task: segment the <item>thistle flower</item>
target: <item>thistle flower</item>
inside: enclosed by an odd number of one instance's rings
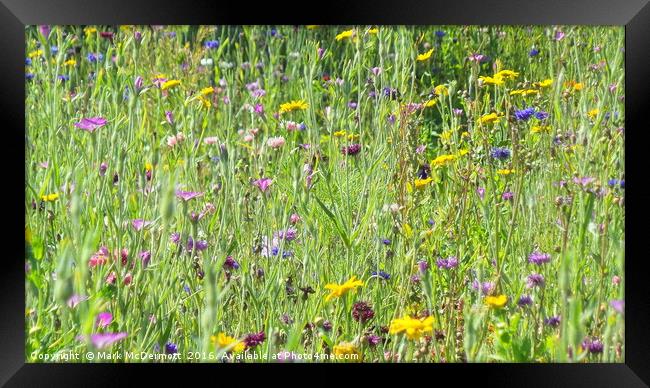
[[[550,254],[540,252],[536,250],[536,251],[532,252],[528,257],[529,262],[534,264],[541,265],[549,262],[551,258]]]
[[[263,330],[258,333],[253,333],[246,335],[243,341],[247,349],[248,348],[253,348],[261,344],[265,341],[266,337],[264,332]]]
[[[544,319],[544,324],[551,327],[558,327],[561,322],[561,317],[559,316],[552,316]]]
[[[545,280],[542,274],[534,273],[527,277],[527,288],[543,287],[545,284]]]
[[[523,307],[527,306],[532,305],[533,301],[531,297],[528,295],[521,295],[517,303],[519,307]]]
[[[349,155],[353,156],[358,154],[361,150],[361,145],[359,144],[353,144],[351,145],[346,147],[344,146],[341,150],[342,154],[345,155]]]
[[[457,267],[458,265],[458,259],[453,256],[448,258],[442,259],[443,258],[436,260],[436,264],[439,269],[452,269]]]
[[[240,267],[240,265],[234,260],[232,256],[227,256],[225,261],[223,265],[223,268],[227,270],[232,270],[241,268]]]

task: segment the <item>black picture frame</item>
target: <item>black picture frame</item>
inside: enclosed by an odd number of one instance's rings
[[[168,382],[177,379],[184,382],[199,371],[213,376],[211,381],[221,381],[225,374],[247,384],[254,378],[267,379],[268,372],[277,371],[284,375],[285,383],[311,384],[314,377],[322,376],[324,383],[348,381],[337,375],[344,369],[366,383],[389,375],[405,382],[418,377],[433,382],[451,381],[456,384],[473,380],[482,385],[513,386],[608,386],[641,387],[650,385],[650,340],[649,329],[650,293],[647,284],[647,250],[644,238],[650,192],[644,190],[647,138],[648,87],[650,83],[650,5],[647,0],[608,1],[604,0],[543,1],[505,0],[426,2],[403,0],[396,2],[355,2],[299,3],[271,2],[264,4],[226,4],[204,1],[190,3],[167,1],[146,2],[139,0],[99,1],[69,0],[57,2],[44,0],[2,0],[0,6],[0,34],[2,38],[1,85],[4,173],[6,223],[0,286],[1,312],[0,383],[10,386],[104,385],[121,386],[136,383],[134,375],[143,373],[148,385],[154,385],[157,380]],[[24,91],[25,24],[303,24],[308,23],[322,24],[549,24],[624,25],[626,30],[626,166],[627,194],[626,231],[629,241],[626,245],[626,345],[625,364],[439,364],[417,365],[306,365],[298,366],[256,365],[260,373],[250,373],[251,365],[124,365],[102,364],[25,364],[24,291],[24,270],[21,223],[25,212],[16,204],[24,194],[19,164],[24,152]],[[327,369],[326,373],[313,374],[311,378],[289,377],[299,367]],[[375,372],[376,367],[388,370]]]

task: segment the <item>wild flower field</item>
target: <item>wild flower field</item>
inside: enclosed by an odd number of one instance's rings
[[[624,31],[622,27],[584,26],[347,26],[30,26],[26,28],[25,231],[25,358],[32,362],[624,362]]]

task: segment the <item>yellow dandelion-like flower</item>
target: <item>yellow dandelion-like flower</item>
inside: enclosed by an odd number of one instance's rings
[[[545,79],[545,80],[538,82],[533,83],[534,88],[535,87],[544,88],[550,87],[553,83],[553,80],[551,79]]]
[[[512,80],[518,77],[519,73],[512,70],[502,70],[495,74],[495,77],[498,77],[502,79]]]
[[[52,194],[43,195],[41,196],[41,200],[45,202],[51,202],[55,201],[59,198],[59,194],[57,193],[50,193]]]
[[[510,92],[510,95],[520,95],[525,97],[525,96],[537,94],[541,93],[538,91],[540,90],[533,89],[518,89]]]
[[[434,88],[434,90],[436,95],[441,96],[445,96],[449,94],[449,91],[447,86],[445,85],[439,85]]]
[[[73,58],[72,58],[62,63],[66,66],[70,66],[72,67],[76,66],[77,63],[75,59]]]
[[[494,308],[499,309],[504,307],[507,302],[508,299],[506,295],[499,295],[497,296],[486,296],[484,300],[485,304],[491,308]]]
[[[32,58],[40,56],[43,54],[43,51],[40,49],[36,50],[35,50],[29,53],[28,56],[30,58]]]
[[[373,28],[368,29],[367,33],[370,34],[376,35],[378,32],[379,31],[377,27],[373,27]]]
[[[317,25],[306,25],[306,28],[309,30],[314,30],[319,28],[321,26]]]
[[[214,92],[214,88],[212,87],[204,87],[206,88],[202,88],[200,92],[200,95],[205,96],[212,94]]]
[[[330,293],[326,296],[325,300],[326,302],[330,300],[335,297],[340,297],[344,295],[351,290],[355,290],[359,287],[365,285],[361,280],[356,280],[356,276],[352,276],[349,280],[344,283],[340,285],[338,284],[332,283],[325,285],[325,289],[330,290]]]
[[[202,94],[200,97],[199,95],[199,100],[204,108],[210,108],[212,105],[211,101],[203,96]]]
[[[492,85],[499,86],[504,84],[504,80],[502,77],[498,76],[491,77],[489,76],[481,76],[480,75],[479,80],[483,85]]]
[[[437,100],[436,99],[432,99],[430,100],[429,100],[423,104],[423,107],[426,108],[435,106],[437,104]]]
[[[414,182],[415,188],[417,189],[421,189],[423,188],[433,181],[434,180],[430,177],[429,177],[425,179],[416,179]]]
[[[572,91],[580,91],[583,89],[584,85],[581,83],[576,82],[572,80],[571,81],[567,81],[564,83],[564,87],[569,89]]]
[[[431,57],[434,50],[433,48],[428,51],[424,53],[418,55],[416,58],[417,61],[425,61],[429,59]]]
[[[485,124],[498,123],[501,119],[504,116],[493,112],[494,113],[487,114],[482,116],[479,120],[480,124]]]
[[[306,110],[309,106],[305,101],[301,100],[294,100],[289,102],[280,105],[280,113],[284,113],[291,112],[297,110]]]
[[[350,134],[347,136],[348,140],[355,140],[360,138],[360,135],[358,134]]]
[[[336,357],[340,359],[351,360],[356,361],[361,359],[361,354],[357,347],[352,343],[341,342],[333,347],[333,353]]]
[[[598,107],[593,109],[587,112],[588,117],[590,118],[594,118],[598,115],[599,111]]]
[[[337,35],[336,35],[335,39],[336,41],[340,41],[344,39],[348,39],[353,37],[354,35],[354,30],[352,29],[341,32]]]
[[[495,172],[499,175],[510,175],[515,173],[516,172],[515,169],[500,169]]]
[[[337,131],[332,134],[336,137],[344,137],[346,135],[346,131],[344,130],[339,130],[341,131]]]
[[[449,142],[450,139],[451,141],[451,137],[453,133],[454,132],[450,130],[446,130],[441,133],[440,137],[443,143]]]
[[[215,345],[220,349],[232,351],[238,353],[244,350],[246,345],[243,341],[240,341],[223,333],[220,333],[216,336],[211,336],[211,342]]]
[[[398,334],[404,332],[409,340],[416,340],[422,337],[425,333],[433,331],[434,316],[430,316],[423,319],[416,319],[406,315],[401,318],[393,319],[390,324],[389,331],[390,334]]]
[[[146,162],[145,165],[145,171],[151,171],[153,170],[153,166],[150,162]]]
[[[164,82],[161,87],[161,90],[165,90],[173,88],[181,84],[181,81],[179,80],[169,80],[165,82]]]
[[[431,164],[437,167],[443,166],[455,160],[456,159],[456,155],[451,155],[447,154],[449,155],[441,155],[437,157],[431,161]]]
[[[97,28],[93,27],[87,27],[83,30],[86,35],[86,36],[90,36],[96,33],[97,32]]]

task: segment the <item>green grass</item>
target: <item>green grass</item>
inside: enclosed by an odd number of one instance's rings
[[[624,188],[607,182],[624,178],[624,29],[620,27],[458,26],[402,27],[324,27],[272,26],[54,27],[47,40],[34,25],[26,28],[26,52],[32,55],[26,82],[26,277],[25,356],[28,363],[80,353],[79,362],[101,361],[100,354],[163,353],[167,342],[177,346],[181,362],[215,362],[234,350],[212,342],[220,332],[241,341],[247,334],[264,332],[265,342],[246,350],[252,361],[272,361],[279,352],[295,352],[317,362],[347,362],[321,356],[343,352],[346,344],[365,362],[497,362],[624,362],[624,318],[609,302],[624,299]],[[434,325],[415,340],[388,330],[393,320],[407,315],[420,320],[433,315]],[[277,255],[262,256],[262,245],[291,226],[291,214],[299,214],[294,241],[278,239]],[[326,302],[327,283],[342,284],[355,275],[364,285]],[[98,333],[127,333],[127,337],[99,350],[86,336]],[[492,282],[488,294],[508,297],[504,307],[491,308],[474,283]],[[351,313],[357,301],[369,302],[375,315],[366,322],[357,322]],[[499,86],[483,84],[478,79],[508,69],[519,73]],[[91,133],[73,125],[85,117],[106,117],[107,124]],[[549,113],[548,119],[517,120],[514,112],[529,107]],[[91,268],[88,260],[103,246],[110,250],[106,263]],[[302,99],[309,108],[280,114],[280,104]],[[182,84],[164,91],[153,80],[159,73]],[[175,196],[176,187],[205,194],[184,203]],[[550,254],[550,262],[539,266],[527,261],[534,250]],[[187,237],[207,241],[207,249],[188,253]],[[416,189],[417,173],[427,163],[431,181]],[[489,155],[495,146],[510,149],[510,157],[500,161]],[[602,342],[602,353],[582,348],[585,337]],[[113,315],[108,327],[96,327],[96,316],[103,311]],[[528,275],[543,274],[544,286],[527,288]],[[457,257],[455,269],[437,268],[437,259]],[[503,117],[495,124],[480,123],[478,119],[494,111]],[[265,194],[251,182],[260,178],[274,179]],[[357,155],[344,155],[340,149],[355,143],[362,147]],[[246,85],[257,81],[266,95],[255,97]],[[457,155],[453,161],[437,166],[431,161],[442,155]],[[285,145],[272,150],[267,139],[284,136]],[[186,139],[170,148],[167,140],[181,131]],[[72,294],[89,298],[72,308],[67,305]],[[209,203],[214,208],[194,223],[190,212],[201,213]],[[139,232],[131,224],[135,218],[152,222]],[[336,40],[337,33],[354,28],[355,37]],[[227,255],[240,264],[238,269],[224,269]],[[512,90],[539,90],[530,96],[511,95]],[[518,307],[521,295],[530,295],[532,305]],[[467,59],[473,52],[487,56],[481,63]],[[415,61],[431,47],[435,50],[429,60]],[[304,129],[287,130],[287,120],[304,125]],[[147,266],[139,256],[144,250],[152,256]],[[560,316],[559,325],[547,325],[546,318]],[[203,43],[218,39],[219,48],[209,49]],[[391,278],[372,277],[372,271],[385,271]],[[128,250],[127,264],[123,266],[118,252]],[[89,53],[102,54],[103,59],[90,62]],[[173,232],[181,235],[178,245],[169,240]],[[103,31],[114,31],[112,40],[99,36]],[[58,199],[44,202],[41,197],[57,193]],[[213,93],[198,98],[205,87],[213,87]],[[424,273],[418,267],[420,260],[429,263]],[[253,111],[256,104],[263,105],[263,115]],[[502,199],[504,191],[515,194],[511,200]],[[533,83],[552,79],[546,88]],[[166,120],[165,112],[173,112],[172,124]],[[116,362],[152,361],[122,358]],[[594,178],[583,185],[573,179]],[[244,138],[257,128],[252,142]],[[367,340],[379,336],[376,346]]]

